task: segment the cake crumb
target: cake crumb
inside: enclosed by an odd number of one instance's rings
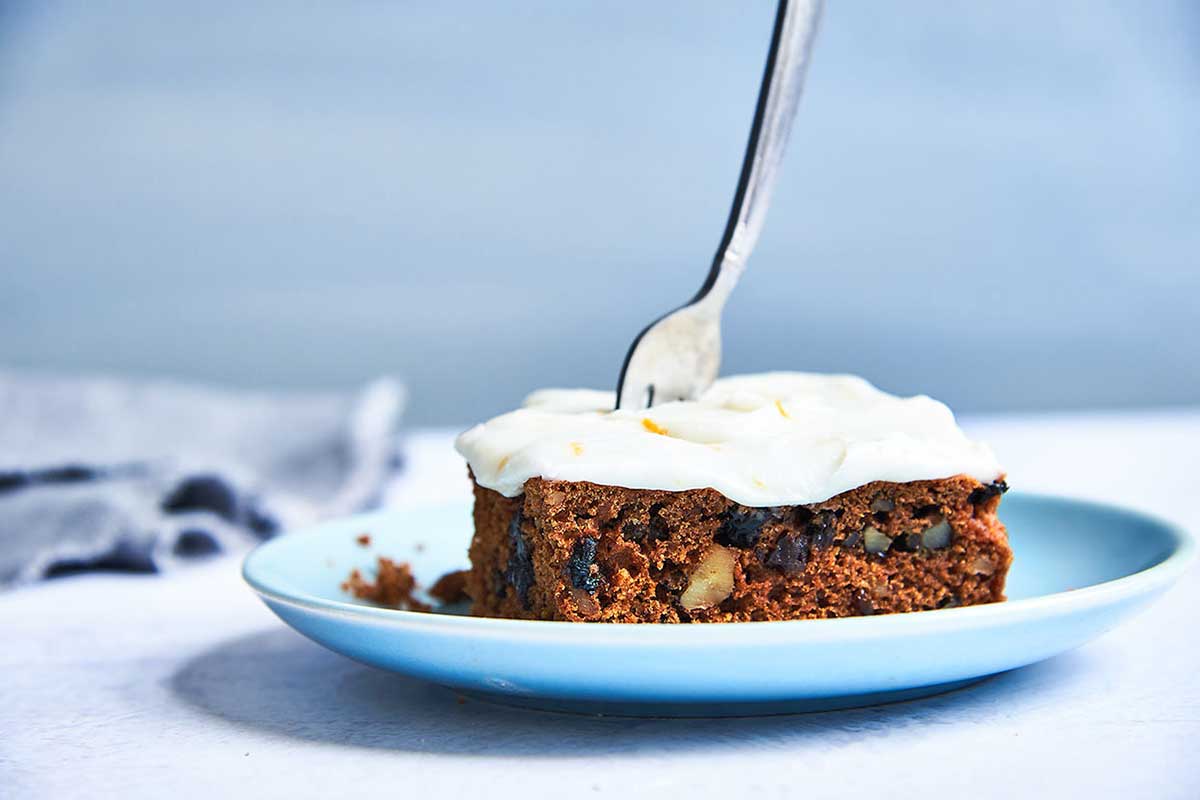
[[[430,605],[416,599],[412,594],[418,585],[407,562],[396,562],[384,557],[378,557],[376,581],[370,583],[358,569],[353,570],[341,588],[360,599],[367,600],[381,606],[397,608],[406,610],[426,612],[432,609]]]
[[[448,604],[470,598],[466,593],[466,586],[469,570],[457,570],[442,575],[429,590],[429,594],[443,604]]]
[[[370,534],[366,533],[362,533],[356,537],[355,541],[362,547],[369,547],[371,543],[371,538]]]

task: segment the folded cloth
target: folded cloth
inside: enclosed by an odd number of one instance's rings
[[[0,590],[50,575],[89,569],[153,572],[185,559],[237,547],[319,519],[353,512],[376,505],[386,482],[400,466],[398,424],[405,394],[396,380],[381,378],[354,393],[275,393],[216,389],[170,382],[48,376],[0,370]]]

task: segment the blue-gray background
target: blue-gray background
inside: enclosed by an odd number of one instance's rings
[[[409,381],[413,422],[461,424],[509,407],[536,385],[612,385],[628,341],[645,322],[693,293],[717,243],[737,173],[773,12],[771,2],[174,3],[0,2],[0,365],[172,375],[246,385],[328,387],[391,371]],[[727,312],[725,372],[789,368],[860,372],[893,392],[931,392],[964,411],[1200,403],[1200,268],[1200,5],[1188,2],[834,2],[828,8],[782,181],[760,247]]]

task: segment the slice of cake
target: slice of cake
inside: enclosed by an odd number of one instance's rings
[[[853,376],[772,373],[721,379],[696,401],[669,403],[646,410],[614,410],[611,392],[550,390],[533,393],[522,408],[464,432],[456,442],[475,480],[474,530],[467,587],[476,615],[549,620],[621,622],[723,622],[838,617],[923,610],[1001,601],[1012,554],[995,511],[1007,486],[991,449],[964,436],[947,407],[927,397],[896,398]]]

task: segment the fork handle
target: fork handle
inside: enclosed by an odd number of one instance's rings
[[[742,272],[761,232],[800,98],[823,0],[779,0],[770,48],[736,192],[724,233],[706,281],[693,300],[715,314],[719,314]]]

